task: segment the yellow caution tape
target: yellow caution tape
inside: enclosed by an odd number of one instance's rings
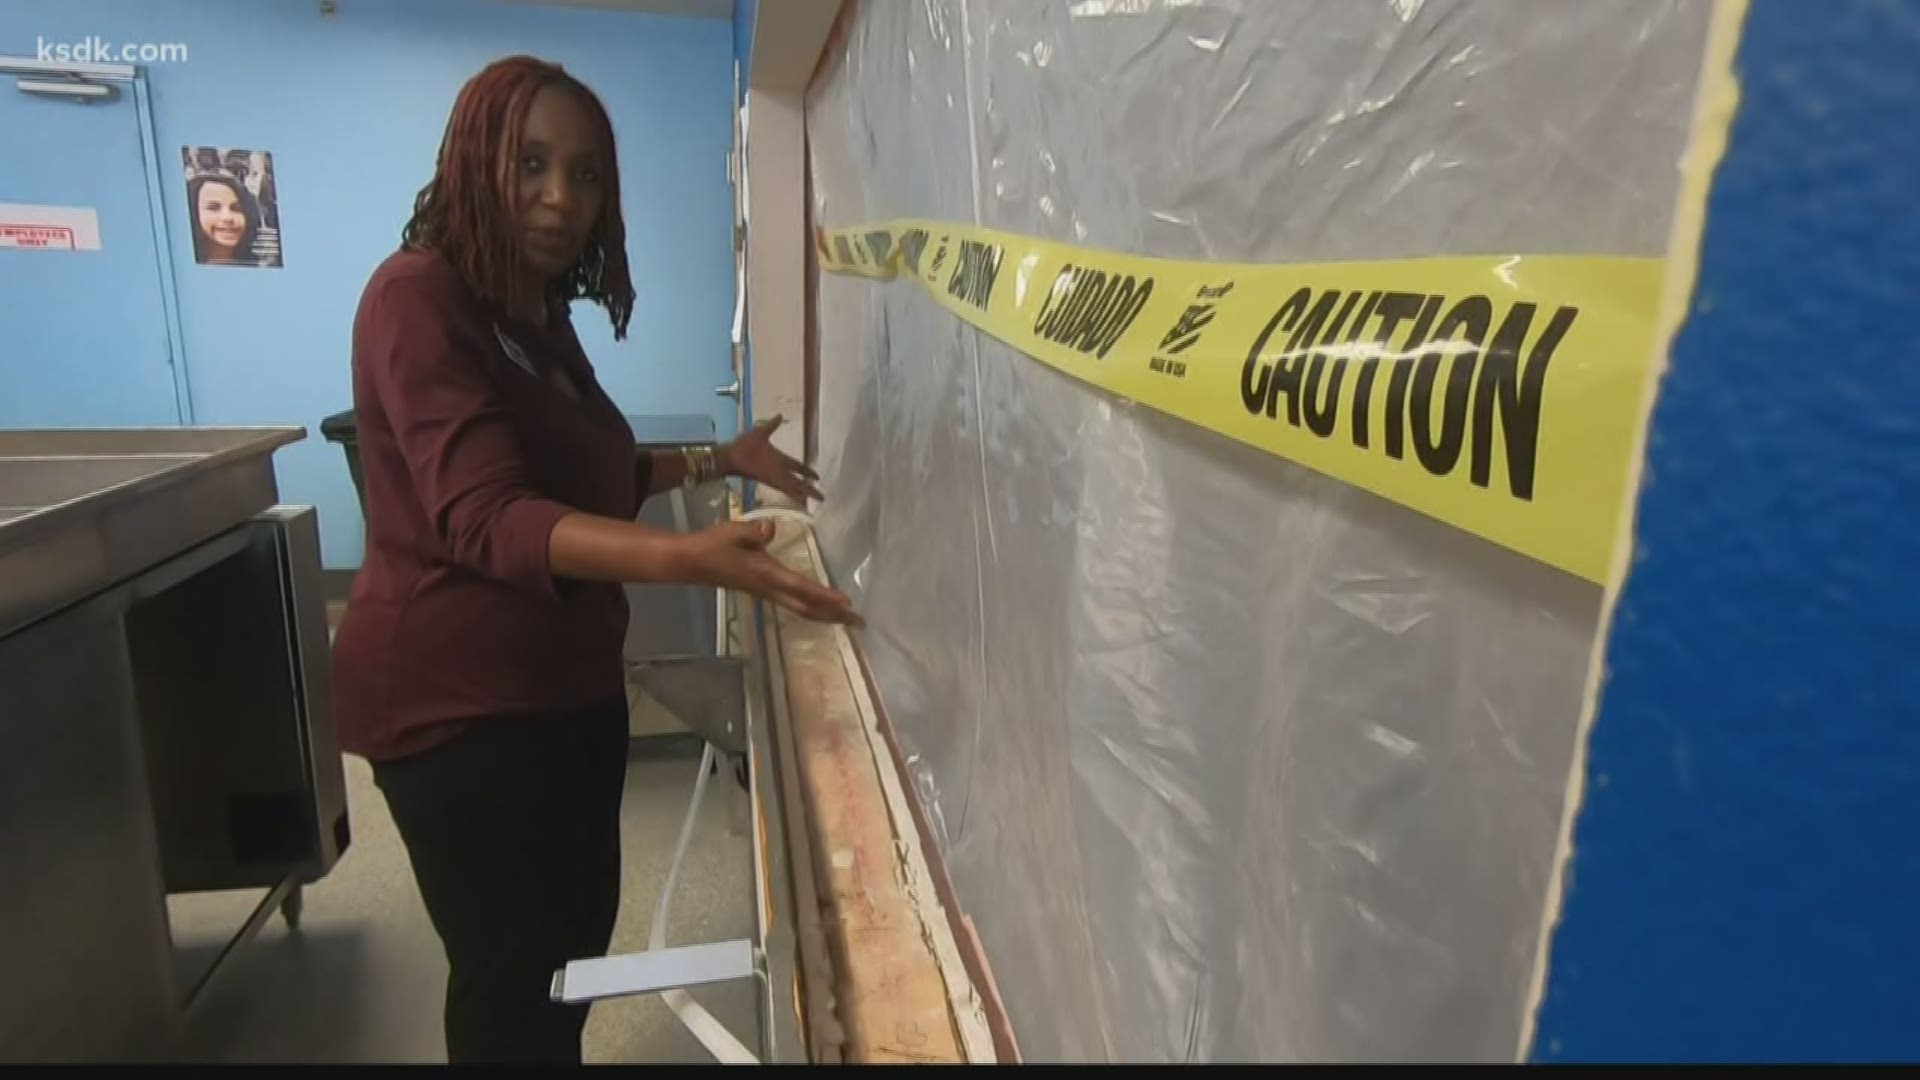
[[[1513,255],[1274,265],[1204,263],[1137,257],[954,223],[904,220],[817,233],[821,269],[879,279],[908,275],[948,310],[1023,353],[1088,383],[1371,491],[1588,580],[1604,583],[1625,494],[1645,380],[1649,377],[1660,260],[1649,258]]]

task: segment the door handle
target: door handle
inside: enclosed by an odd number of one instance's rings
[[[729,385],[714,388],[716,395],[738,399],[742,391],[742,383],[737,375]]]

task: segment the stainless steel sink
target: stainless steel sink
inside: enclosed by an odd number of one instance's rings
[[[302,428],[296,427],[201,427],[74,429],[0,429],[0,458],[33,457],[75,457],[157,455],[207,457],[248,450],[263,438],[271,441],[273,447],[300,440],[306,434]]]
[[[55,455],[0,457],[0,505],[26,512],[74,500],[196,461],[197,455],[154,454],[149,455],[59,456]]]
[[[630,686],[641,689],[684,727],[728,754],[745,753],[744,675],[741,658],[731,655],[726,614],[728,597],[714,588],[685,585],[628,585],[629,625],[624,647]],[[700,531],[731,517],[730,490],[722,481],[687,490],[675,488],[646,501],[640,520],[657,528],[683,532]]]
[[[0,431],[0,637],[237,525],[274,504],[278,500],[270,456],[274,449],[305,437],[303,428],[202,428]]]

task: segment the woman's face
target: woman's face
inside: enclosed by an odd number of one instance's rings
[[[605,200],[602,183],[606,162],[589,110],[568,90],[551,86],[539,90],[531,104],[521,132],[521,151],[518,166],[518,239],[528,265],[546,279],[563,274],[581,258]]]
[[[228,184],[211,182],[201,185],[196,208],[199,227],[204,235],[219,249],[222,256],[232,256],[244,239],[247,226],[245,212],[238,193]]]

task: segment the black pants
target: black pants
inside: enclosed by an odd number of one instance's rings
[[[568,961],[606,954],[617,914],[621,876],[619,814],[626,766],[627,708],[623,699],[570,714],[480,721],[448,743],[411,758],[374,764],[374,774],[407,848],[421,895],[450,963],[444,1019],[449,1062],[579,1062],[587,1008],[550,1002],[551,976]]]

